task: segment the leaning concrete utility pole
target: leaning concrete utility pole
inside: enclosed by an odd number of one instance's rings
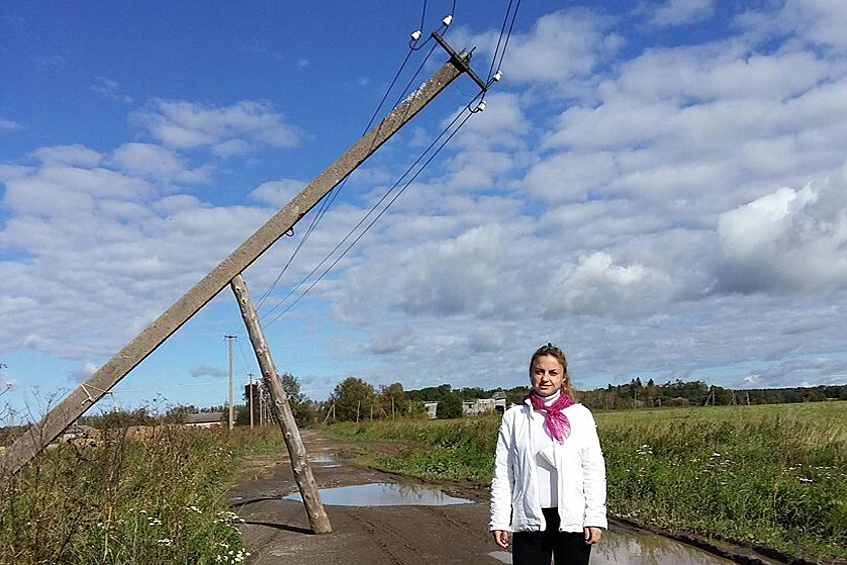
[[[263,380],[270,393],[273,410],[280,427],[288,452],[293,472],[304,503],[312,530],[318,534],[332,532],[329,519],[320,500],[316,483],[308,462],[306,451],[284,390],[281,384],[252,300],[243,277],[239,274],[229,283],[237,299],[262,375]]]
[[[0,473],[15,473],[51,442],[217,294],[237,275],[242,272],[288,231],[328,193],[463,72],[470,72],[470,55],[465,52],[456,53],[451,51],[451,58],[430,77],[352,145],[349,149],[184,295],[42,418],[40,422],[32,426],[6,450],[0,463]]]

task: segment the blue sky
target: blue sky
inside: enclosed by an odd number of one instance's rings
[[[269,310],[336,245],[477,92],[474,83],[463,76],[352,176],[260,310],[279,370],[294,372],[311,398],[323,399],[348,375],[379,385],[399,381],[408,389],[441,384],[490,387],[523,384],[530,351],[549,340],[565,348],[577,386],[586,388],[641,379],[697,379],[732,388],[847,383],[847,37],[847,4],[836,0],[770,1],[673,0],[649,2],[524,2],[502,68],[505,77],[487,94],[485,111],[475,115],[354,248],[291,311]],[[208,3],[146,2],[30,2],[4,6],[0,18],[0,356],[1,403],[34,414],[75,387],[188,289],[360,136],[408,49],[408,35],[420,26],[423,2]],[[258,371],[228,288],[115,387],[115,399],[121,406],[220,403],[226,399],[227,333],[238,334],[234,363],[237,383]],[[446,38],[457,48],[475,47],[473,66],[486,76],[506,4],[459,1]],[[312,215],[244,273],[254,297],[263,296],[306,231]],[[398,83],[404,86],[420,63],[426,76],[447,58],[439,49],[424,63],[428,47],[415,52]],[[436,29],[453,2],[427,2],[423,32]]]

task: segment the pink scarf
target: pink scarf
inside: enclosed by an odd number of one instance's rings
[[[555,439],[561,444],[570,435],[571,429],[569,421],[567,417],[563,412],[564,409],[576,403],[562,392],[558,399],[549,406],[544,405],[543,398],[531,392],[527,397],[530,401],[534,409],[545,413],[545,424],[548,430]]]

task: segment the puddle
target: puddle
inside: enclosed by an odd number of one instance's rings
[[[368,484],[323,489],[319,490],[321,501],[328,505],[355,506],[388,506],[411,505],[427,505],[434,506],[473,503],[471,500],[453,497],[438,489],[420,486],[401,485],[394,483],[370,483]],[[281,498],[288,500],[301,500],[300,493],[294,493]]]
[[[721,558],[691,546],[656,535],[609,532],[605,532],[601,542],[591,550],[591,565],[734,565],[732,561]],[[504,551],[493,551],[487,555],[505,564],[511,564],[511,553]]]
[[[316,463],[337,463],[338,459],[337,454],[331,453],[333,454],[328,453],[324,454],[320,454],[313,456],[309,458],[310,461]]]

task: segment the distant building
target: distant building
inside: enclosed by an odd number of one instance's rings
[[[493,398],[478,399],[463,402],[463,414],[466,416],[476,416],[487,412],[498,411],[502,414],[506,408],[506,399],[504,393],[501,398],[497,398],[498,394]]]
[[[437,419],[437,408],[438,402],[424,402],[424,406],[429,419]]]
[[[205,412],[207,413],[189,414],[185,415],[184,426],[189,427],[213,429],[220,427],[220,423],[223,417],[223,412]]]
[[[66,441],[82,439],[94,439],[99,437],[99,431],[92,427],[87,425],[75,424],[68,428],[61,434],[60,439]]]

